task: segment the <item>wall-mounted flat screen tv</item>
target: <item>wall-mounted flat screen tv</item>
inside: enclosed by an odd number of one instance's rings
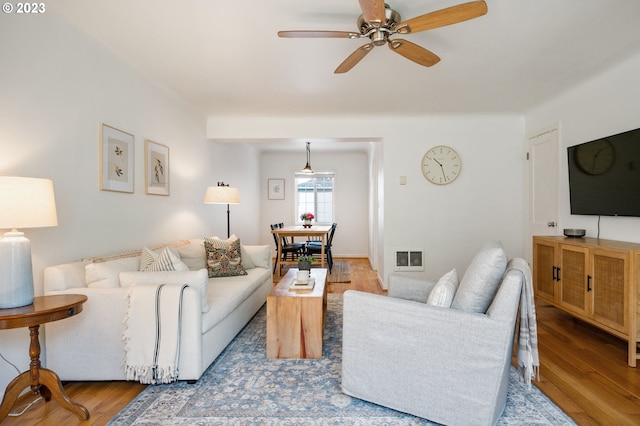
[[[635,216],[640,217],[640,128],[566,148],[568,152],[568,164],[571,214],[582,215],[625,216]]]

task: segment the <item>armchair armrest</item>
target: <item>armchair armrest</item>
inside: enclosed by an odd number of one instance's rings
[[[426,302],[429,294],[436,284],[435,281],[393,273],[389,275],[388,286],[388,296],[401,299],[417,301],[418,302]]]

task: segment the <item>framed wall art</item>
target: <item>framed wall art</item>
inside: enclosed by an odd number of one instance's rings
[[[285,186],[285,179],[268,179],[268,200],[285,200],[285,194],[284,190]]]
[[[100,146],[99,150],[100,154],[100,190],[134,193],[134,135],[128,133],[105,124],[101,124],[100,141]]]
[[[169,147],[149,140],[145,140],[145,177],[146,193],[153,195],[162,195],[166,196],[170,195],[169,159]]]

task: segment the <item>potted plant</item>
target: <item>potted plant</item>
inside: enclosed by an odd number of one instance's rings
[[[311,268],[311,264],[317,260],[312,256],[308,255],[298,256],[298,269],[301,270],[310,270]]]
[[[306,228],[311,227],[311,220],[315,218],[314,217],[313,213],[309,212],[307,212],[302,214],[301,214],[300,218],[304,223],[303,227],[304,226]]]

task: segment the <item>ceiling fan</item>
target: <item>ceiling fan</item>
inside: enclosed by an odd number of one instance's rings
[[[341,31],[319,31],[313,30],[279,31],[277,36],[285,38],[346,38],[350,39],[369,38],[369,42],[357,49],[338,66],[334,73],[344,73],[350,70],[376,46],[387,44],[391,50],[421,65],[428,67],[433,65],[440,61],[439,57],[425,48],[403,39],[389,37],[399,34],[409,34],[441,27],[472,19],[487,14],[487,6],[485,1],[474,1],[431,12],[402,22],[400,14],[391,8],[381,0],[359,0],[362,15],[356,20],[359,32]]]

